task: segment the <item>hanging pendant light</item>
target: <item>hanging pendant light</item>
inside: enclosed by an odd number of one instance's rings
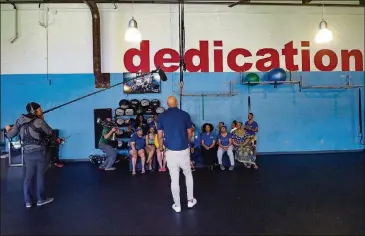
[[[138,29],[137,21],[132,17],[128,24],[128,29],[126,30],[125,35],[124,37],[126,42],[133,43],[140,43],[142,39],[142,37],[140,32]]]
[[[323,19],[324,11],[324,5],[322,5],[322,20],[319,25],[319,30],[316,35],[315,38],[315,42],[319,44],[327,43],[333,40],[333,36],[331,31],[328,29],[328,25],[326,21]]]

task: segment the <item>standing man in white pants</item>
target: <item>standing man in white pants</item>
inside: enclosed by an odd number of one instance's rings
[[[158,116],[157,127],[158,132],[159,148],[166,147],[166,159],[171,179],[171,190],[174,202],[172,208],[177,212],[181,212],[180,191],[179,180],[180,172],[180,168],[182,169],[185,176],[187,190],[188,208],[192,208],[197,202],[193,194],[193,180],[190,162],[190,142],[192,135],[192,123],[190,115],[188,113],[177,108],[177,99],[171,95],[167,100],[168,109]]]

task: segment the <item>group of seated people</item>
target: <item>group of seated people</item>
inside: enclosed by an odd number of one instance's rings
[[[235,160],[244,164],[246,168],[254,167],[256,170],[258,167],[255,161],[256,161],[256,134],[258,131],[258,125],[254,118],[253,113],[248,113],[248,119],[243,126],[243,122],[232,121],[231,128],[230,132],[224,122],[219,122],[218,127],[218,132],[214,134],[214,126],[209,123],[205,123],[202,127],[202,134],[197,133],[194,126],[193,129],[193,133],[194,133],[191,147],[192,151],[191,152],[194,160],[194,153],[200,149],[204,165],[208,167],[209,170],[214,170],[214,165],[218,162],[222,170],[226,170],[223,164],[223,155],[226,153],[229,158],[230,162],[229,170],[234,170]]]
[[[258,131],[258,125],[254,120],[253,114],[249,112],[248,119],[243,126],[242,122],[232,121],[230,132],[223,121],[218,124],[218,133],[213,133],[214,127],[211,123],[205,123],[201,129],[201,133],[196,130],[194,124],[192,128],[193,133],[190,145],[191,161],[192,169],[195,169],[194,163],[197,158],[202,157],[204,165],[213,170],[215,164],[219,164],[221,169],[225,170],[222,160],[225,153],[228,155],[230,162],[229,170],[233,170],[235,164],[235,160],[242,162],[249,169],[252,165],[256,170],[258,167],[255,161],[255,154],[256,134]],[[141,173],[143,174],[146,170],[153,171],[153,160],[155,155],[157,156],[158,166],[158,172],[166,172],[165,149],[160,150],[158,140],[156,127],[158,116],[154,115],[153,119],[148,122],[142,115],[138,115],[132,128],[134,132],[128,143],[128,152],[132,160],[132,175],[136,174],[137,157],[141,158]],[[109,138],[108,134],[115,132],[118,134],[119,130],[104,130],[98,146],[108,155],[108,160],[112,156],[110,161],[105,161],[99,168],[111,171],[115,169],[111,165],[115,160],[116,155],[112,154],[110,148],[106,147],[104,140]]]

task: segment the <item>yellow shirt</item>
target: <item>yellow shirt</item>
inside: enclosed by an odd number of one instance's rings
[[[154,143],[157,149],[158,147],[159,149],[158,135],[156,134],[155,136]],[[164,149],[166,148],[164,147],[163,147]]]

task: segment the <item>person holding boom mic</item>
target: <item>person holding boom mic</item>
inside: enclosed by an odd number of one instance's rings
[[[24,199],[26,208],[31,208],[34,200],[33,190],[34,184],[33,178],[36,178],[36,190],[37,206],[41,206],[52,202],[55,198],[46,198],[45,193],[45,180],[46,162],[45,147],[47,142],[46,140],[53,135],[53,129],[44,121],[43,112],[40,105],[34,102],[31,102],[26,105],[27,114],[20,116],[16,121],[13,127],[9,126],[5,127],[7,137],[11,139],[19,134],[22,143],[25,167],[24,190]]]
[[[102,132],[102,134],[99,141],[99,149],[103,151],[103,152],[107,154],[107,158],[99,167],[99,169],[103,169],[106,171],[112,171],[116,169],[113,165],[115,163],[117,156],[117,152],[115,148],[111,145],[115,138],[115,134],[120,134],[120,130],[116,127],[104,126]],[[107,123],[111,123],[112,121],[110,117],[106,118]]]

